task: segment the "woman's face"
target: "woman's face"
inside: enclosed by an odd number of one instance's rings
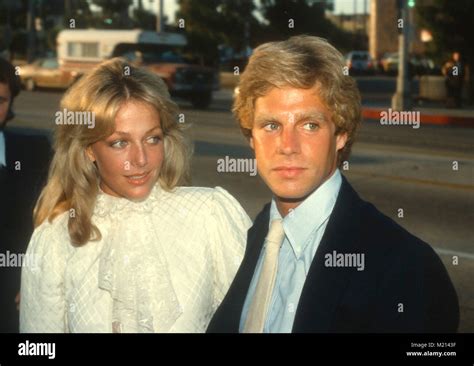
[[[97,164],[100,177],[100,187],[106,193],[113,196],[126,198],[132,200],[140,200],[146,198],[157,181],[163,161],[164,154],[163,137],[159,115],[155,108],[149,104],[142,102],[131,100],[121,106],[116,116],[114,133],[105,139],[92,144],[86,151],[89,158]]]

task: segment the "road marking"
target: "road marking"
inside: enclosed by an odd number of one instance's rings
[[[433,247],[434,250],[438,253],[444,255],[452,256],[456,256],[460,258],[462,258],[474,260],[474,254],[463,252],[456,251],[445,249],[437,248]]]
[[[450,147],[440,146],[423,146],[403,145],[395,141],[384,145],[360,138],[353,147],[352,151],[352,155],[366,154],[372,154],[374,155],[380,152],[381,150],[386,154],[401,156],[413,159],[414,154],[424,158],[429,157],[430,159],[437,160],[441,159],[444,161],[456,160],[460,159],[465,160],[470,164],[474,161],[472,152],[467,152],[472,150],[471,145],[466,144],[466,152],[460,151],[456,151],[450,150]],[[375,135],[368,137],[372,138],[377,138]]]
[[[394,176],[377,174],[373,173],[357,172],[351,171],[350,174],[358,175],[363,176],[368,176],[376,178],[380,178],[384,179],[400,181],[406,183],[417,183],[427,185],[429,185],[459,189],[471,191],[474,191],[474,185],[469,185],[452,183],[440,182],[428,180],[413,178]]]

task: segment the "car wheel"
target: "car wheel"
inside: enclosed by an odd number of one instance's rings
[[[34,91],[36,87],[35,83],[33,79],[27,79],[25,82],[25,89],[28,91]]]

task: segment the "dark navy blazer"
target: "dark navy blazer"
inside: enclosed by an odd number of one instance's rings
[[[409,332],[414,333],[437,332],[457,332],[459,320],[459,306],[456,292],[446,270],[439,257],[430,246],[409,233],[392,220],[377,210],[373,205],[362,200],[343,176],[341,188],[334,208],[308,273],[296,311],[292,332],[359,333]],[[269,203],[259,214],[248,232],[247,247],[243,261],[228,292],[209,325],[207,332],[238,332],[242,309],[268,229],[269,217]],[[325,265],[325,254],[333,252],[350,254],[359,253],[365,256],[365,268],[361,272],[354,267],[330,267]]]
[[[0,167],[0,252],[6,255],[21,254],[25,252],[27,246],[33,230],[32,212],[40,191],[46,180],[48,166],[51,156],[51,147],[48,137],[33,130],[9,128],[4,129],[6,163],[7,167]],[[18,313],[14,301],[16,293],[20,290],[20,279],[21,267],[8,266],[0,269],[0,332],[18,332]]]

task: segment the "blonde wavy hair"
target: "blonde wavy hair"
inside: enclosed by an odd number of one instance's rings
[[[61,110],[95,113],[95,128],[90,128],[86,125],[76,124],[72,125],[62,124],[55,127],[55,153],[51,163],[47,184],[42,191],[34,210],[35,228],[46,220],[50,222],[61,213],[74,209],[74,217],[70,216],[68,220],[68,230],[72,244],[82,245],[91,240],[100,240],[101,234],[99,230],[92,222],[92,216],[99,189],[100,176],[95,164],[90,161],[86,154],[87,147],[96,142],[106,138],[114,132],[116,114],[125,101],[134,100],[148,103],[156,109],[159,114],[164,137],[164,159],[157,183],[164,189],[169,191],[179,185],[186,185],[190,183],[189,165],[191,150],[183,131],[184,126],[177,121],[178,107],[171,99],[166,86],[160,77],[144,69],[131,66],[123,59],[115,58],[101,64],[84,76],[67,91],[61,101]]]
[[[234,101],[233,112],[245,137],[250,138],[253,124],[256,99],[265,95],[273,88],[291,87],[305,89],[316,87],[323,101],[332,113],[332,119],[336,127],[336,135],[346,132],[348,137],[345,147],[338,152],[338,166],[348,159],[355,136],[361,122],[361,101],[359,92],[354,79],[343,72],[345,65],[342,54],[324,39],[313,36],[302,35],[292,37],[285,41],[265,43],[256,48],[240,78],[238,85],[238,92]]]

